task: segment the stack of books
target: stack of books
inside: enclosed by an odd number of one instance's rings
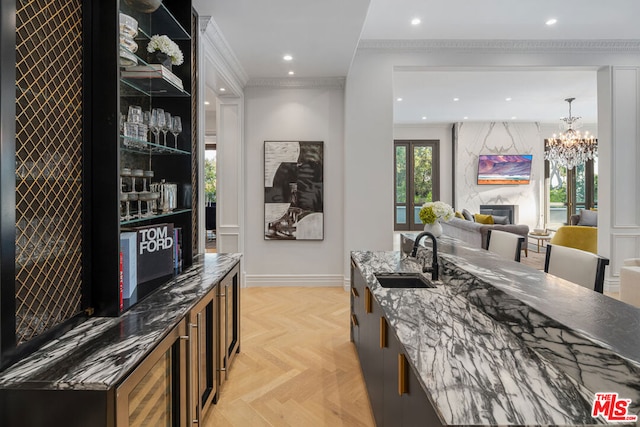
[[[183,85],[182,80],[161,64],[149,64],[147,65],[126,67],[122,74],[122,78],[161,78],[169,82],[183,91]]]

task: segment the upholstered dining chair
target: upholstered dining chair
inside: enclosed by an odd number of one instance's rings
[[[603,294],[603,288],[605,267],[609,264],[609,259],[596,254],[581,250],[553,244],[547,244],[544,271],[548,273],[588,288]]]
[[[620,300],[640,308],[640,258],[624,259],[623,265],[620,269],[620,293],[619,291]]]
[[[492,252],[509,259],[520,262],[520,256],[522,247],[524,243],[524,237],[508,232],[496,230],[488,230],[487,239],[488,251]]]

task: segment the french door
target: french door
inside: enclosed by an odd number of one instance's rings
[[[572,169],[568,169],[555,161],[545,161],[545,177],[548,182],[549,188],[548,206],[546,222],[548,227],[555,228],[565,224],[569,224],[571,215],[578,213],[582,209],[588,209],[597,208],[598,166],[597,158],[584,163]]]
[[[419,217],[419,212],[423,203],[439,200],[439,140],[395,140],[394,145],[395,171],[394,178],[394,202],[395,206],[394,213],[394,230],[400,231],[424,229]]]

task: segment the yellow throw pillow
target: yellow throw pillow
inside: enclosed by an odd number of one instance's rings
[[[457,211],[456,211],[454,215],[456,216],[454,217],[461,219],[465,219],[461,212]]]
[[[475,218],[475,222],[483,224],[492,225],[494,224],[494,220],[492,215],[479,214],[475,214],[474,216]]]

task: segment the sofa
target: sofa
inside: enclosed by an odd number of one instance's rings
[[[495,224],[491,225],[478,223],[464,219],[454,218],[447,222],[442,221],[443,234],[450,237],[453,237],[466,242],[473,246],[487,249],[487,238],[488,230],[492,229],[510,232],[524,237],[524,242],[525,254],[527,250],[529,227],[528,225],[509,224]]]

